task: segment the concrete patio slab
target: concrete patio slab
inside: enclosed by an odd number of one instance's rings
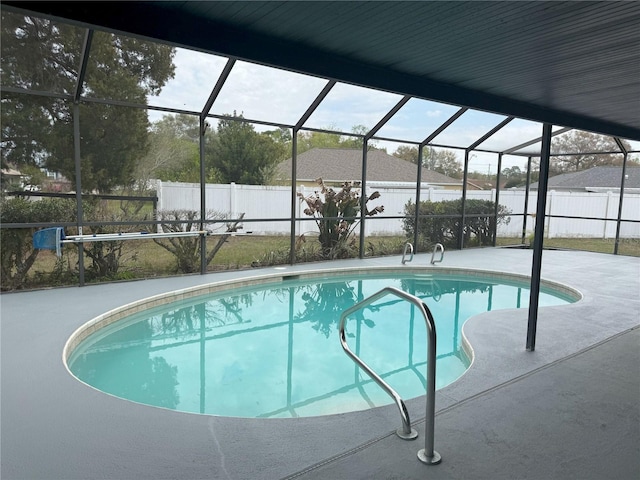
[[[6,479],[150,479],[407,478],[613,478],[639,478],[640,412],[639,362],[640,289],[640,259],[584,252],[544,251],[542,278],[576,287],[583,295],[582,301],[569,305],[539,309],[536,351],[525,351],[527,310],[498,310],[471,318],[463,329],[476,354],[473,365],[463,378],[436,393],[436,449],[444,459],[438,466],[424,466],[415,456],[423,444],[425,397],[406,402],[421,436],[413,442],[404,442],[393,435],[399,421],[395,405],[346,414],[292,419],[242,419],[183,413],[141,405],[111,396],[80,383],[67,372],[62,360],[63,345],[80,325],[109,310],[146,297],[211,282],[275,271],[265,269],[4,294],[0,296],[1,372],[1,478]],[[531,274],[531,251],[518,249],[492,248],[447,252],[442,266]],[[340,266],[400,265],[399,257],[341,261]],[[412,263],[430,268],[427,254],[416,255]],[[287,266],[292,273],[323,264]]]

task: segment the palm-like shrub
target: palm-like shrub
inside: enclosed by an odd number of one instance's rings
[[[361,202],[359,182],[344,182],[340,190],[336,192],[333,188],[327,187],[322,179],[317,179],[321,189],[306,197],[298,191],[298,197],[307,204],[304,214],[314,217],[319,230],[319,240],[322,250],[322,257],[329,259],[351,257],[355,246],[355,229],[359,223]],[[366,211],[366,216],[372,216],[384,211],[384,206],[378,206]],[[365,199],[365,204],[380,197],[380,193],[376,191]]]

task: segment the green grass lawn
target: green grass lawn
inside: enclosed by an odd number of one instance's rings
[[[576,250],[588,251],[602,253],[614,253],[615,240],[613,239],[572,238],[545,238],[543,244],[545,248],[552,248]],[[640,239],[621,239],[618,248],[618,254],[632,256],[640,256]],[[498,238],[497,245],[500,246],[521,244],[520,238]]]
[[[256,266],[265,266],[289,263],[290,241],[289,236],[239,236],[229,237],[208,266],[209,271],[237,269],[246,269]],[[176,257],[171,253],[150,240],[130,240],[123,243],[117,276],[110,278],[94,278],[86,274],[87,282],[95,282],[160,277],[183,274],[176,268]],[[35,288],[78,284],[78,263],[77,248],[73,246],[66,246],[62,257],[58,259],[52,251],[41,251],[28,277],[28,283],[24,288]],[[614,241],[609,239],[565,238],[544,239],[544,247],[590,251],[602,253],[613,253]],[[404,237],[393,237],[373,236],[367,238],[365,244],[366,256],[398,255],[402,253],[405,241]],[[314,261],[318,260],[319,243],[316,237],[308,237],[305,242],[296,243],[297,262]],[[640,256],[640,239],[623,239],[619,245],[619,255]],[[521,243],[519,238],[498,238],[497,246],[517,245]],[[90,270],[92,261],[86,257],[84,263],[86,271]],[[215,245],[215,241],[209,239],[207,243],[209,249]]]

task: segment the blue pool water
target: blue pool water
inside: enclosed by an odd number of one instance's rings
[[[340,345],[337,332],[341,313],[355,303],[387,286],[394,286],[422,298],[434,315],[437,334],[437,389],[458,379],[470,365],[461,347],[461,331],[464,321],[473,315],[490,310],[528,307],[529,294],[528,285],[475,277],[403,274],[399,275],[344,277],[307,280],[290,280],[248,288],[239,288],[150,309],[117,322],[88,337],[72,353],[68,362],[71,372],[82,381],[100,390],[135,402],[189,412],[242,417],[290,417],[323,415],[364,409],[392,403],[390,398],[346,356]],[[349,347],[406,399],[424,395],[426,368],[426,329],[423,318],[412,305],[393,296],[387,296],[349,318],[346,331]],[[544,291],[540,295],[540,306],[568,303],[572,300],[560,294]]]

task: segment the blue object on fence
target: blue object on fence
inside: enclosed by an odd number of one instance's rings
[[[34,249],[44,249],[55,250],[57,256],[61,256],[61,250],[62,242],[65,238],[64,229],[61,227],[53,227],[51,228],[46,228],[35,232],[33,236],[33,245]]]

